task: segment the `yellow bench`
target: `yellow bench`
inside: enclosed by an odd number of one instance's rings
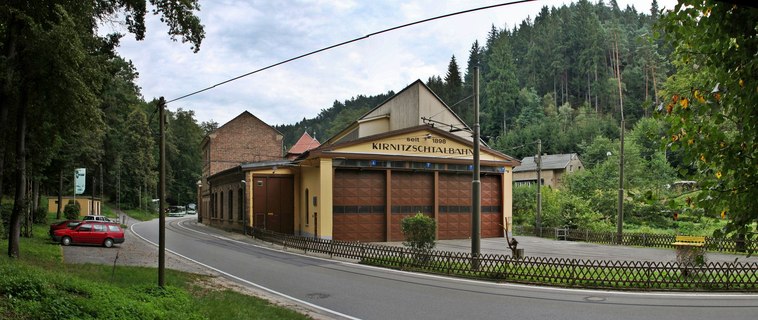
[[[701,247],[705,246],[705,237],[703,236],[685,236],[677,235],[675,239],[675,242],[671,245],[678,246]]]

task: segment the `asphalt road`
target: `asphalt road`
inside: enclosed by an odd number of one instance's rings
[[[197,224],[186,219],[168,219],[166,235],[166,246],[170,251],[198,262],[205,268],[213,268],[238,282],[277,294],[317,309],[334,318],[383,319],[657,319],[754,319],[758,308],[758,296],[737,294],[675,293],[638,293],[564,289],[473,281],[389,270],[359,265],[350,262],[325,259],[280,251],[257,244],[255,240],[243,238]],[[133,224],[132,229],[138,235],[156,243],[158,238],[158,220]]]

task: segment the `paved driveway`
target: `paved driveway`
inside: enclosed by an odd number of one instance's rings
[[[573,259],[628,261],[676,262],[676,254],[673,248],[653,248],[620,246],[571,241],[560,241],[530,236],[515,236],[519,243],[518,248],[523,248],[526,257],[549,257]],[[510,250],[507,245],[505,238],[481,238],[480,246],[482,254],[503,254],[510,255]],[[459,240],[438,240],[435,250],[458,252],[471,252],[471,239],[463,239]],[[734,262],[736,258],[740,262],[758,262],[758,256],[747,257],[743,255],[708,252],[706,258],[708,262]],[[396,246],[402,246],[402,242],[389,242],[384,244]]]

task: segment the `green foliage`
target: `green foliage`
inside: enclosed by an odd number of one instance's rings
[[[71,220],[78,220],[81,210],[79,203],[73,200],[69,200],[69,202],[64,208],[64,215],[66,219]]]
[[[673,11],[662,18],[660,25],[665,32],[666,39],[676,46],[672,56],[677,71],[665,84],[665,104],[659,108],[659,117],[669,125],[663,144],[670,145],[670,149],[681,154],[683,163],[694,168],[694,178],[703,191],[694,200],[694,204],[709,214],[725,213],[730,222],[723,231],[728,234],[745,234],[755,239],[758,235],[754,222],[758,220],[758,187],[758,167],[755,162],[758,157],[758,118],[755,107],[758,103],[758,60],[754,58],[758,48],[758,31],[755,27],[758,14],[757,8],[707,0],[681,0]]]
[[[419,212],[415,215],[406,217],[401,221],[401,229],[405,237],[404,245],[408,246],[416,250],[424,252],[433,249],[435,245],[435,238],[436,224],[434,219]]]
[[[542,201],[541,224],[544,228],[564,227],[600,231],[610,229],[609,218],[592,208],[588,199],[574,195],[564,191],[557,190],[547,187],[542,187]],[[514,224],[521,225],[536,226],[536,185],[534,186],[523,186],[515,187],[513,192],[514,196],[513,204]]]

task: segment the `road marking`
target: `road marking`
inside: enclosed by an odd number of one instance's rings
[[[199,265],[217,272],[228,277],[265,291],[293,301],[313,308],[325,312],[348,319],[355,320],[360,320],[360,318],[351,316],[323,307],[314,304],[288,295],[266,287],[241,278],[193,259],[180,254],[169,249],[165,250],[169,252],[195,263]],[[185,229],[217,238],[223,240],[230,240],[235,242],[244,243],[236,240],[214,235],[209,234],[187,228],[178,223],[179,226]],[[138,224],[130,226],[132,232],[141,239],[157,247],[158,245],[155,243],[138,234],[134,229],[134,226]]]
[[[746,293],[713,293],[691,292],[635,292],[583,289],[552,287],[510,283],[496,283],[488,281],[458,278],[399,270],[365,265],[343,261],[324,258],[303,254],[279,250],[247,242],[237,240],[210,233],[200,231],[189,228],[178,222],[178,226],[189,231],[226,241],[249,245],[259,248],[275,252],[285,253],[308,258],[331,262],[354,267],[401,274],[409,276],[423,277],[431,279],[443,279],[447,281],[499,287],[517,289],[548,292],[562,292],[593,295],[602,294],[609,295],[647,297],[655,296],[662,297],[677,297],[724,298],[754,300],[758,295]]]

